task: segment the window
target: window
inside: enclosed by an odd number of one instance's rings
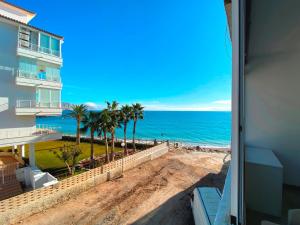
[[[46,53],[50,53],[49,48],[50,50],[50,37],[47,35],[41,33],[40,36],[40,43],[41,51]]]
[[[46,69],[47,79],[53,81],[60,82],[60,70],[57,68],[50,67],[46,67]]]
[[[37,106],[40,107],[59,108],[60,106],[60,90],[57,90],[40,88],[36,90],[36,98]]]
[[[58,39],[51,37],[51,46],[52,54],[57,55],[55,56],[60,56],[60,41]]]
[[[37,66],[35,61],[27,58],[21,58],[19,62],[19,74],[21,77],[32,78],[36,78],[37,70]]]

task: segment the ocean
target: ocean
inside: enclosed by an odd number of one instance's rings
[[[136,138],[140,139],[155,140],[153,139],[175,141],[184,143],[188,145],[195,145],[217,147],[227,147],[230,145],[231,131],[231,112],[213,112],[171,111],[144,111],[144,120],[138,120],[137,125]],[[37,117],[37,124],[46,124],[58,127],[59,131],[66,135],[74,135],[76,131],[76,123],[74,119],[65,117],[66,111],[64,111],[63,116],[57,117]],[[132,123],[130,123],[127,129],[127,137],[128,139],[132,138]],[[117,138],[123,138],[123,129],[117,129],[116,134]]]

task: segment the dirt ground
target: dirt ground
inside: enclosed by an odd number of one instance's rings
[[[190,204],[190,195],[195,186],[215,186],[222,189],[227,169],[227,163],[224,164],[224,159],[228,160],[225,153],[213,153],[189,152],[182,150],[173,150],[159,158],[141,165],[135,168],[125,172],[124,177],[101,184],[61,204],[37,214],[30,216],[17,224],[36,225],[65,225],[69,224],[84,225],[102,225],[132,224],[139,225],[143,224],[186,225],[194,224]]]

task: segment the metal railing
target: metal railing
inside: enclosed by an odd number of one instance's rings
[[[42,74],[37,72],[35,73],[30,72],[21,70],[17,70],[16,76],[22,78],[32,79],[39,80],[43,80],[56,82],[60,83],[61,81],[60,77],[55,77],[47,75],[47,73]]]
[[[32,51],[38,52],[50,55],[55,56],[60,58],[61,56],[61,55],[60,51],[55,50],[48,48],[42,47],[30,42],[19,39],[19,47],[24,49],[28,49]]]
[[[58,133],[58,131],[59,127],[47,124],[37,124],[36,126],[36,130],[34,134],[35,135],[40,135],[47,134]]]
[[[38,102],[34,100],[17,100],[16,104],[16,108],[50,108],[61,109],[61,103],[59,102]]]

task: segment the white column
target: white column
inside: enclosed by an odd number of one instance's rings
[[[21,145],[21,157],[24,158],[25,158],[25,145]]]
[[[14,155],[17,149],[17,145],[13,145],[12,152]]]
[[[29,163],[31,167],[35,167],[35,148],[34,143],[30,143],[32,144],[29,144]]]

